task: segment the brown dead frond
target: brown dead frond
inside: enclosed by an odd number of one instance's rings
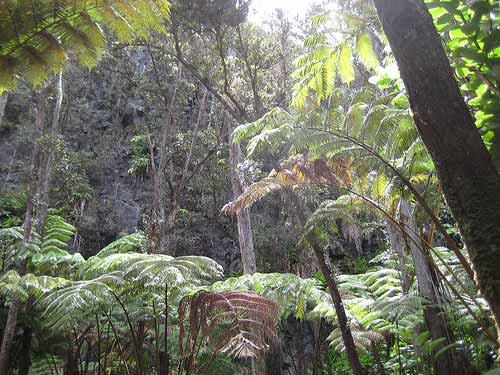
[[[185,366],[193,370],[195,366],[195,356],[198,350],[198,346],[205,340],[214,355],[222,353],[239,358],[253,358],[261,356],[269,347],[269,343],[276,335],[276,324],[280,314],[279,307],[275,302],[250,292],[234,292],[212,293],[201,291],[194,295],[184,298],[179,307],[179,318],[180,324],[179,341],[180,349],[185,361]]]
[[[298,155],[287,161],[284,166],[278,169],[273,169],[269,175],[261,180],[252,184],[238,197],[235,200],[228,203],[222,208],[221,214],[230,215],[236,214],[241,210],[250,207],[264,197],[274,192],[282,190],[286,188],[294,188],[301,185],[311,184],[329,185],[338,187],[341,186],[350,186],[352,183],[352,177],[350,169],[352,162],[352,158],[346,158],[316,159],[312,160],[308,159],[302,155]]]

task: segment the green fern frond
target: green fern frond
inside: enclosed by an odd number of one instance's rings
[[[304,279],[292,274],[287,274],[273,273],[269,274],[255,273],[255,274],[229,278],[223,281],[217,282],[211,285],[210,290],[214,292],[220,292],[236,290],[241,291],[249,291],[254,292],[275,302],[280,306],[282,317],[286,318],[289,314],[293,313],[297,319],[302,319],[319,304],[324,303],[331,304],[331,299],[330,295],[320,288],[318,281],[314,279]]]
[[[359,57],[361,61],[367,69],[374,70],[379,66],[379,62],[377,57],[373,49],[371,38],[369,34],[365,32],[361,32],[357,37],[356,46],[356,50]]]
[[[142,251],[146,244],[146,237],[143,232],[138,231],[128,235],[122,237],[109,244],[96,254],[96,257],[100,258],[104,258],[110,255],[115,254],[132,252],[137,251]]]
[[[147,38],[151,31],[164,32],[164,20],[169,17],[170,4],[165,0],[131,0],[99,1],[85,0],[79,1],[59,0],[27,1],[4,1],[0,3],[0,94],[7,90],[15,89],[19,78],[38,86],[52,74],[60,71],[65,65],[68,59],[67,52],[71,51],[82,64],[90,68],[96,64],[106,45],[107,34],[101,26],[106,25],[114,32],[120,41],[129,40],[133,37]]]

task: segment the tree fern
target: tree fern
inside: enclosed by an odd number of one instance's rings
[[[78,253],[71,254],[69,251],[69,242],[75,233],[76,229],[74,226],[68,223],[61,217],[57,215],[49,215],[43,230],[44,234],[40,242],[40,251],[34,254],[30,259],[29,266],[39,274],[68,275],[74,271],[84,263],[84,258]]]
[[[126,253],[136,251],[143,251],[146,244],[146,238],[143,232],[139,231],[122,237],[114,241],[105,247],[95,255],[98,257],[103,258],[113,254],[122,253]]]
[[[293,104],[298,108],[304,107],[307,98],[312,92],[320,102],[329,97],[335,88],[337,72],[344,84],[350,85],[355,78],[354,57],[354,52],[367,70],[374,71],[379,67],[378,58],[374,51],[370,34],[373,33],[373,24],[378,28],[378,22],[372,9],[369,17],[362,19],[358,17],[351,17],[347,8],[342,12],[336,12],[338,28],[333,30],[326,27],[331,15],[326,13],[312,18],[313,35],[304,40],[304,46],[308,52],[296,60],[296,68],[294,76],[296,82],[295,86]]]
[[[120,41],[128,41],[133,37],[146,38],[151,30],[162,31],[165,18],[169,15],[169,3],[165,0],[136,0],[94,1],[90,0],[74,1],[67,0],[19,1],[6,0],[0,4],[0,93],[15,88],[19,77],[38,86],[48,78],[49,74],[60,71],[66,63],[69,51],[83,64],[90,68],[95,65],[106,44],[107,35],[103,26],[109,27]]]
[[[179,344],[181,352],[185,359],[185,367],[188,373],[196,368],[195,358],[198,348],[199,341],[206,337],[208,343],[212,348],[212,353],[217,354],[221,353],[236,358],[253,358],[261,356],[268,350],[270,341],[276,336],[276,326],[279,315],[279,305],[269,300],[249,292],[232,292],[210,293],[202,291],[192,296],[186,297],[179,306],[180,331],[179,336]],[[184,321],[189,307],[189,315],[186,325]]]
[[[321,289],[317,280],[313,279],[303,279],[291,274],[284,274],[276,273],[266,274],[256,273],[252,275],[244,275],[237,277],[233,277],[215,283],[210,286],[209,290],[214,292],[233,291],[251,291],[276,302],[280,307],[282,317],[286,318],[291,312],[299,319],[305,318],[307,313],[319,303],[331,303],[330,295]]]
[[[32,274],[28,274],[21,276],[15,270],[11,270],[0,276],[0,294],[9,299],[17,298],[25,302],[30,297],[39,298],[44,294],[67,284],[69,280],[60,277],[38,276]]]

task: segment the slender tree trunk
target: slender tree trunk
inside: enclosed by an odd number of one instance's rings
[[[500,243],[500,177],[482,140],[469,111],[459,90],[441,41],[434,27],[432,18],[422,0],[374,0],[378,14],[395,56],[408,94],[414,120],[419,132],[433,159],[446,200],[458,224],[471,259],[480,291],[488,302],[496,321],[497,329],[500,332]]]
[[[408,203],[403,200],[400,204],[400,219],[408,230],[407,235],[409,239],[408,244],[412,257],[420,295],[425,298],[426,302],[424,305],[424,316],[427,327],[431,334],[432,340],[445,339],[443,343],[435,348],[434,353],[454,342],[454,336],[448,323],[446,314],[442,307],[443,300],[440,290],[437,276],[430,261],[423,248],[419,247],[420,240],[418,234],[418,229],[415,220]],[[467,375],[476,373],[471,367],[469,362],[464,352],[459,352],[454,348],[450,348],[433,361],[435,368],[438,375]]]
[[[3,93],[5,94],[0,95],[0,125],[1,127],[5,111],[5,107],[8,99],[8,93]]]
[[[246,208],[241,210],[237,214],[237,218],[239,239],[239,243],[244,274],[254,274],[256,271],[256,260],[253,240],[253,236],[251,227],[250,210]],[[228,125],[229,143],[229,155],[231,172],[231,179],[233,198],[235,199],[243,193],[243,189],[240,178],[238,165],[241,159],[241,149],[239,144],[234,144],[232,141],[232,129]]]
[[[10,350],[13,342],[16,331],[17,325],[17,318],[19,310],[22,308],[22,302],[18,299],[16,299],[10,304],[8,312],[7,319],[4,331],[0,353],[0,374],[7,374],[9,369]]]
[[[39,193],[38,192],[39,200],[39,204],[37,210],[37,231],[41,234],[46,221],[49,203],[49,194],[51,179],[53,159],[54,157],[52,149],[53,145],[49,144],[40,170]],[[62,71],[57,74],[55,85],[56,97],[53,113],[53,117],[50,130],[50,134],[52,137],[56,136],[59,130],[59,123],[63,97],[63,88]]]
[[[148,134],[148,139],[150,155],[150,160],[153,178],[153,197],[148,226],[148,231],[149,247],[148,252],[153,253],[172,253],[166,238],[167,232],[166,228],[167,224],[166,211],[165,213],[163,194],[164,196],[164,184],[166,181],[166,170],[168,159],[167,159],[169,147],[175,140],[175,133],[173,129],[174,118],[175,114],[174,109],[175,100],[177,95],[177,81],[176,81],[169,95],[164,97],[165,122],[162,128],[161,137],[158,149],[159,157],[158,163],[156,164],[155,145]],[[180,68],[177,79],[181,78],[181,71]],[[160,80],[158,73],[157,74],[157,80]],[[153,53],[150,57],[154,60]],[[169,187],[173,190],[173,185]]]
[[[341,296],[338,288],[336,279],[323,250],[315,238],[309,238],[308,241],[312,248],[317,258],[320,269],[327,282],[328,289],[332,298],[337,317],[338,322],[347,356],[354,375],[362,375],[363,371],[356,348]],[[299,225],[303,228],[306,223],[306,219],[302,210],[297,209],[296,214]],[[297,200],[300,199],[294,194],[292,199]],[[300,208],[302,204],[296,204],[295,207]]]
[[[177,217],[180,211],[179,192],[177,191],[173,191],[171,197],[169,204],[169,210],[166,216],[166,220],[164,228],[163,241],[163,248],[168,255],[176,256],[177,239],[176,234],[176,227]]]
[[[33,111],[35,118],[35,131],[33,151],[30,173],[30,179],[29,184],[27,204],[25,217],[23,225],[23,238],[22,245],[25,246],[31,242],[32,238],[34,215],[34,211],[40,165],[40,148],[38,140],[43,131],[45,120],[45,116],[44,105],[41,93],[37,91],[33,93]],[[6,374],[9,366],[9,361],[10,353],[17,325],[17,318],[19,311],[22,307],[22,302],[15,297],[9,308],[5,331],[2,340],[0,351],[0,374]],[[26,271],[26,266],[24,262],[19,272],[22,276]]]
[[[399,266],[401,274],[403,292],[406,294],[410,287],[410,281],[408,271],[406,266],[405,257],[405,251],[406,245],[405,241],[404,236],[399,229],[393,222],[387,221],[386,224],[386,228],[392,250],[397,254]]]
[[[29,375],[29,371],[32,363],[31,356],[32,337],[33,333],[31,327],[24,327],[23,332],[21,347],[19,366],[19,375]]]
[[[345,349],[354,375],[362,375],[363,371],[361,365],[355,345],[341,296],[334,275],[325,258],[325,255],[319,245],[312,239],[310,243],[318,259],[321,272],[322,272],[325,277],[330,294],[332,298],[342,336]]]

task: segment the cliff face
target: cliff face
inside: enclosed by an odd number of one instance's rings
[[[81,68],[72,68],[64,73],[64,97],[60,125],[61,133],[68,148],[84,165],[83,171],[92,189],[91,197],[71,208],[78,231],[74,248],[86,256],[92,255],[104,246],[119,237],[145,227],[144,218],[147,214],[152,197],[152,180],[147,173],[141,176],[128,173],[131,163],[131,138],[142,131],[145,120],[161,110],[146,102],[135,86],[123,78],[124,66],[132,61],[137,64],[132,70],[142,70],[147,62],[136,56],[131,59],[118,59],[108,56],[91,72]],[[228,273],[240,272],[239,250],[236,224],[232,218],[220,216],[220,208],[231,199],[231,189],[227,169],[227,147],[222,143],[218,150],[191,181],[181,201],[181,210],[177,222],[178,253],[210,256],[222,264]],[[0,128],[0,193],[22,191],[26,185],[26,178],[32,149],[30,103],[29,90],[20,90],[9,95],[3,122]],[[261,254],[260,269],[265,270],[288,269],[277,252],[289,250],[297,235],[285,229],[286,217],[282,215],[279,199],[271,199],[269,206],[259,205],[253,210],[254,234],[257,250]],[[54,177],[52,182],[56,190],[62,190],[61,186],[72,190],[72,181],[61,181]],[[51,117],[54,93],[49,89],[47,93],[47,118]],[[51,194],[51,207],[63,205],[57,191]],[[183,109],[183,115],[189,117],[191,108],[189,97]]]
[[[144,133],[144,123],[162,120],[159,104],[145,95],[141,87],[153,84],[147,74],[148,60],[141,52],[133,55],[105,56],[97,67],[90,72],[83,68],[72,67],[64,73],[64,96],[60,124],[61,134],[71,155],[59,168],[60,173],[52,181],[51,207],[69,206],[64,213],[76,224],[78,231],[73,248],[88,257],[118,237],[145,228],[145,219],[149,212],[152,199],[152,179],[147,172],[139,175],[129,173],[132,157],[132,137]],[[224,266],[228,274],[241,272],[237,227],[234,219],[219,215],[221,207],[232,199],[227,160],[228,156],[226,132],[220,116],[216,114],[210,117],[212,133],[207,130],[194,149],[202,155],[217,142],[216,150],[190,182],[180,200],[180,211],[176,222],[177,254],[205,255],[214,259]],[[259,272],[276,271],[291,272],[290,265],[294,260],[300,229],[295,226],[294,209],[287,209],[287,202],[277,194],[252,207],[252,225]],[[0,132],[0,194],[25,189],[31,154],[33,121],[30,112],[30,90],[22,88],[9,96]],[[379,244],[381,238],[378,234],[374,240],[369,232],[354,240],[346,236],[332,253],[332,257],[344,262],[342,268],[352,268],[352,256],[370,255]],[[184,97],[175,105],[180,121],[189,122],[195,111],[195,97],[190,95],[189,82],[182,88]],[[263,177],[273,165],[247,163],[241,167],[247,182]],[[85,199],[72,201],[64,191],[69,190],[78,196],[82,178],[91,188],[91,195]],[[173,161],[178,171],[183,169],[177,163],[182,164],[182,135],[177,138]],[[303,252],[304,276],[315,272],[314,264]],[[47,122],[51,117],[54,95],[50,87],[47,91]],[[184,125],[184,134],[189,134],[189,125]],[[73,171],[64,171],[73,168],[73,163],[80,166]],[[215,138],[203,139],[211,135]]]

